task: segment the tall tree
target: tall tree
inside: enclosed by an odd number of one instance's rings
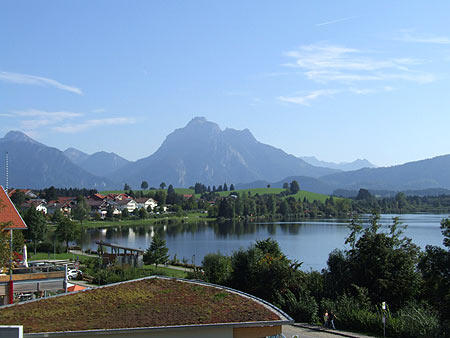
[[[79,196],[77,199],[77,204],[72,210],[72,214],[73,218],[79,221],[80,221],[81,227],[83,224],[83,220],[87,219],[89,215],[90,211],[90,208],[86,200],[83,196]]]
[[[80,227],[78,223],[72,221],[68,218],[66,217],[62,217],[58,223],[57,227],[55,231],[55,234],[58,239],[65,242],[66,244],[66,252],[69,252],[69,242],[75,240],[79,237],[80,233]]]
[[[295,180],[293,180],[290,185],[290,192],[291,194],[295,194],[300,191],[300,187],[298,182]]]
[[[146,190],[148,187],[149,186],[147,181],[142,181],[141,185],[141,189]]]
[[[447,250],[438,246],[427,245],[425,252],[422,256],[418,266],[421,272],[423,281],[423,292],[425,296],[438,311],[441,316],[443,330],[447,332],[447,337],[450,333],[450,319],[448,315],[450,310],[450,218],[441,220],[441,224],[442,234],[444,235],[444,239],[443,243]]]
[[[174,189],[172,185],[173,184],[170,184],[167,191],[167,195],[166,202],[169,204],[174,204],[176,201],[176,194]]]
[[[34,250],[35,255],[36,253],[38,241],[39,242],[43,240],[47,230],[46,225],[46,221],[44,215],[40,212],[36,210],[34,206],[31,206],[27,211],[25,215],[24,220],[27,225],[27,229],[25,232],[25,237],[33,242]]]
[[[143,259],[146,264],[155,264],[157,270],[158,265],[166,263],[169,257],[168,250],[165,239],[161,237],[158,233],[154,234],[150,247],[145,251]]]
[[[403,227],[395,217],[387,233],[380,231],[379,216],[375,214],[371,217],[370,226],[364,229],[360,226],[358,220],[352,222],[351,233],[345,242],[350,245],[350,249],[342,253],[331,255],[328,261],[328,270],[325,274],[325,279],[328,284],[327,288],[333,289],[337,285],[341,285],[344,289],[335,291],[340,294],[347,292],[355,292],[354,285],[360,288],[366,288],[373,304],[379,304],[384,300],[394,309],[398,309],[413,299],[419,292],[420,277],[416,270],[418,259],[419,249],[416,245],[412,244],[410,239],[402,236]]]
[[[126,182],[124,185],[124,191],[132,190],[131,189],[131,188]]]
[[[11,196],[11,200],[15,205],[17,210],[18,209],[19,209],[22,204],[26,201],[26,195],[21,191],[17,191]]]
[[[161,182],[160,187],[161,189],[165,189],[166,185],[166,183],[165,182]]]

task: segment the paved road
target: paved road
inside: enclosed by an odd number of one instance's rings
[[[337,338],[341,337],[362,338],[374,338],[369,336],[342,331],[336,330],[324,330],[319,327],[310,325],[306,325],[302,327],[291,325],[286,325],[282,327],[282,332],[287,338],[291,338],[297,336],[300,338]]]

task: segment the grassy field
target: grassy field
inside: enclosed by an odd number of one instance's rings
[[[36,260],[42,260],[53,259],[62,260],[69,259],[75,261],[78,255],[80,261],[82,262],[86,261],[89,257],[88,256],[72,254],[73,253],[55,253],[57,254],[50,253],[50,255],[47,253],[41,252],[37,252],[36,256],[34,253],[30,251],[29,254],[29,261]]]
[[[186,278],[187,276],[187,272],[183,270],[180,270],[162,266],[158,266],[157,270],[154,265],[144,265],[143,268],[147,271],[149,271],[149,275],[161,275],[178,278]]]
[[[327,195],[301,190],[296,195],[289,195],[302,200],[306,197],[307,201],[313,202],[314,200],[318,200],[324,203],[326,199],[330,197]],[[260,194],[258,195],[271,194],[279,194],[286,189],[280,188],[254,188],[251,189],[236,190],[237,193],[242,194],[243,192],[247,193],[249,192],[253,195]],[[176,193],[181,194],[194,194],[194,190],[186,188],[175,188]],[[115,191],[102,191],[101,194],[116,193],[124,193],[124,190],[119,190]],[[223,191],[217,193],[221,196],[228,196],[230,193],[230,191]],[[195,194],[195,198],[200,198],[200,194]]]
[[[297,193],[298,194],[286,196],[286,198],[291,196],[302,200],[306,197],[307,201],[313,202],[314,200],[318,200],[324,203],[326,199],[329,198],[329,195],[320,194],[302,190]],[[287,189],[281,188],[255,188],[251,189],[237,190],[235,191],[240,194],[249,192],[253,195],[260,194],[258,195],[273,194],[279,194]],[[228,196],[230,193],[230,191],[223,192],[218,192],[220,196]],[[198,193],[195,197],[201,197]]]
[[[154,274],[162,275],[179,278],[186,278],[188,272],[183,269],[182,270],[170,268],[171,267],[160,266],[156,269],[155,265],[144,265],[143,267],[149,275],[156,275]],[[78,256],[81,263],[83,263],[91,257],[82,255],[78,255],[70,253],[60,253],[55,254],[51,253],[49,257],[48,253],[39,252],[35,255],[31,253],[32,257],[30,257],[29,261],[54,259],[61,260],[69,259],[75,261]]]

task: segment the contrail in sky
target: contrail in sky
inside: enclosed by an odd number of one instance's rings
[[[322,26],[336,23],[349,20],[356,18],[358,17],[356,16],[349,16],[351,17],[347,17],[334,20],[320,23],[316,24],[316,26]]]

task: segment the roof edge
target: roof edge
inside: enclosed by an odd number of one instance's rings
[[[23,223],[26,226],[24,227],[6,227],[3,229],[8,230],[23,230],[28,229],[28,228],[25,222],[20,214],[16,208],[14,204],[11,200],[8,194],[5,189],[4,189],[2,185],[0,185],[1,190],[2,189],[6,196],[8,200],[14,208],[20,219]]]
[[[181,325],[149,327],[124,328],[110,329],[82,330],[84,331],[61,331],[51,332],[29,333],[24,333],[22,337],[30,337],[30,338],[58,336],[62,335],[67,336],[76,336],[91,335],[96,333],[101,334],[111,333],[124,334],[132,332],[160,331],[171,330],[197,329],[218,328],[223,328],[258,327],[294,324],[294,320],[281,320],[277,321],[270,321],[248,322],[221,323],[203,324]]]

